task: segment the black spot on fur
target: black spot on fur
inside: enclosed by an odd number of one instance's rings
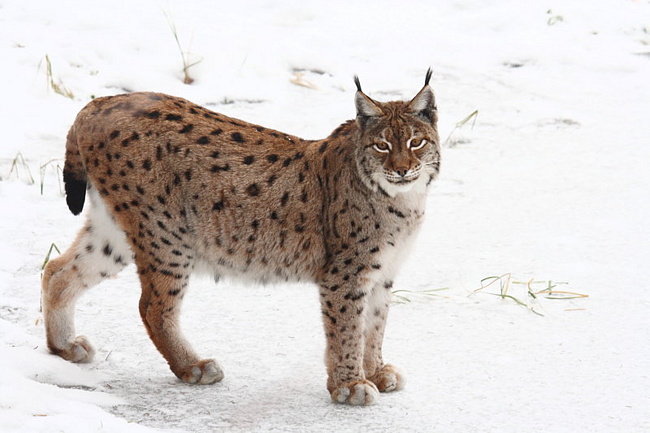
[[[209,138],[206,136],[201,136],[196,142],[197,144],[206,145],[204,144],[209,144],[210,142]]]
[[[243,143],[247,140],[242,136],[242,134],[238,132],[235,132],[231,134],[231,136],[232,140],[239,143]]]
[[[179,129],[179,133],[184,134],[191,132],[193,130],[194,126],[193,124],[186,124],[180,131]]]
[[[246,156],[245,158],[244,156],[243,162],[244,164],[249,165],[253,163],[255,159],[254,156]]]
[[[246,192],[251,196],[254,197],[259,195],[260,191],[259,187],[257,184],[253,183],[246,188]]]
[[[215,164],[210,169],[212,173],[214,173],[222,171],[229,171],[230,169],[229,163],[223,166],[220,166]]]
[[[165,118],[165,120],[170,121],[180,121],[182,120],[182,116],[175,114],[167,114]]]
[[[391,206],[389,206],[388,209],[389,212],[395,215],[400,218],[406,218],[405,214],[400,211],[399,210],[394,208]]]
[[[328,146],[328,144],[329,143],[325,142],[319,147],[319,153],[324,153]]]

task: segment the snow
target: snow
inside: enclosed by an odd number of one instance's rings
[[[3,137],[0,147],[0,371],[0,432],[290,431],[531,432],[650,432],[650,272],[649,127],[650,97],[650,2],[641,0],[553,1],[458,0],[449,2],[343,2],[239,1],[221,7],[209,0],[94,3],[78,1],[0,1],[0,115]],[[405,371],[408,381],[405,390],[381,396],[375,407],[355,408],[332,404],[325,388],[324,345],[316,289],[308,286],[245,286],[196,278],[184,305],[183,329],[200,353],[218,358],[227,372],[223,383],[205,387],[180,384],[146,336],[137,312],[138,282],[132,267],[88,293],[78,304],[77,328],[96,345],[95,362],[76,366],[47,353],[39,304],[41,266],[52,243],[63,250],[83,223],[67,211],[59,182],[66,133],[76,114],[93,96],[148,89],[184,97],[223,113],[308,138],[321,138],[354,114],[352,75],[359,74],[365,92],[379,100],[411,98],[421,87],[429,65],[440,111],[440,134],[445,140],[442,175],[430,192],[427,218],[414,250],[395,285],[411,301],[393,304],[385,342],[385,358]],[[530,280],[564,282],[555,289],[585,294],[587,298],[557,300],[527,296],[525,283]],[[183,84],[181,56],[168,23],[172,22],[191,63],[192,86]],[[513,275],[507,293],[527,305],[497,295],[508,276],[479,291],[486,277]],[[75,93],[71,100],[55,93],[48,84],[45,55],[50,59],[53,81]],[[475,109],[479,115],[457,127]]]

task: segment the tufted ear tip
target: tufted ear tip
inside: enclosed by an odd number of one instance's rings
[[[362,92],[360,81],[358,76],[356,75],[354,75],[354,82],[356,86],[358,92]]]
[[[425,79],[425,83],[424,86],[428,86],[433,73],[432,69],[433,68],[429,67],[426,73]]]
[[[357,91],[355,95],[355,104],[357,112],[357,118],[363,119],[364,118],[381,116],[383,113],[378,103],[363,93],[361,86],[360,81],[357,75],[354,76],[354,81],[357,88]]]
[[[418,94],[409,102],[408,107],[410,112],[423,118],[434,125],[437,120],[437,109],[434,92],[433,91],[429,84],[432,74],[431,68],[429,68],[426,74],[424,86]]]

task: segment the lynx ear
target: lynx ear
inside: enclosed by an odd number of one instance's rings
[[[425,84],[421,91],[411,100],[408,106],[410,112],[422,117],[430,123],[434,123],[437,119],[437,108],[433,91],[429,85],[432,73],[430,67],[426,75]]]
[[[383,113],[377,102],[376,102],[363,93],[358,76],[355,76],[354,79],[357,89],[355,97],[355,104],[357,112],[357,119],[361,120],[365,118],[381,116]]]

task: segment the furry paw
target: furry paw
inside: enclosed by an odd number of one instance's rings
[[[224,373],[220,365],[214,360],[208,359],[200,361],[185,368],[179,376],[182,381],[192,384],[210,384],[221,381],[224,377]]]
[[[389,364],[386,364],[377,372],[373,376],[368,379],[375,384],[380,392],[389,392],[403,389],[406,382],[405,378],[399,369]]]
[[[343,384],[335,389],[331,394],[332,400],[339,403],[345,403],[356,406],[368,406],[376,403],[379,396],[378,390],[374,383],[364,380],[358,380]]]
[[[95,350],[85,336],[79,336],[69,343],[63,348],[50,347],[51,352],[69,361],[76,363],[87,363],[93,360]]]

